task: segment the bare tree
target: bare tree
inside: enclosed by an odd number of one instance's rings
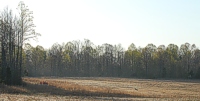
[[[20,32],[18,36],[19,36],[18,39],[19,37],[18,41],[19,40],[18,46],[19,58],[20,56],[19,61],[19,67],[20,75],[21,77],[22,63],[22,57],[23,45],[27,40],[32,39],[37,39],[37,36],[41,35],[40,34],[35,32],[35,28],[34,30],[35,25],[33,23],[33,12],[28,9],[28,5],[27,7],[23,1],[20,1],[19,5],[18,3],[18,8],[17,8],[19,12],[19,16],[20,18],[18,23],[20,28]]]

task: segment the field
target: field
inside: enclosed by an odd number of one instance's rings
[[[97,100],[112,100],[167,100],[200,100],[200,80],[162,80],[140,79],[117,78],[109,78],[87,77],[79,77],[81,78],[75,77],[60,78],[50,77],[52,78],[46,77],[40,78],[23,78],[24,84],[23,86],[12,86],[0,85],[0,101],[4,99],[5,100],[48,100],[92,100],[90,101]],[[39,84],[44,81],[49,84]]]

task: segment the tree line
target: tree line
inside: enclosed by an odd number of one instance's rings
[[[35,26],[33,23],[33,18],[32,13],[24,3],[24,2],[21,1],[18,6],[17,11],[18,9],[18,14],[16,15],[14,15],[12,10],[7,7],[2,11],[0,13],[0,44],[1,42],[0,49],[1,49],[0,52],[0,82],[2,82],[8,85],[21,85],[22,81],[22,78],[21,78],[23,74],[22,70],[23,68],[23,50],[24,52],[23,46],[26,42],[28,40],[32,38],[32,39],[36,39],[36,38],[39,34],[35,32],[34,28]]]
[[[193,44],[186,43],[181,45],[180,47],[174,44],[169,44],[168,46],[162,45],[157,47],[153,44],[148,44],[146,47],[142,48],[141,47],[137,48],[133,43],[128,47],[128,51],[122,48],[121,44],[116,45],[106,44],[95,46],[89,39],[85,39],[82,41],[78,40],[61,44],[56,43],[52,45],[50,49],[45,49],[41,46],[34,47],[27,43],[24,48],[24,56],[23,60],[24,64],[24,68],[26,75],[31,76],[66,76],[89,77],[123,77],[146,78],[180,78],[184,79],[189,78],[200,78],[200,50]]]

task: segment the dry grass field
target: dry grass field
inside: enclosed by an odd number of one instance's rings
[[[79,77],[57,78],[52,78],[44,77],[42,78],[22,78],[26,85],[22,86],[10,86],[0,85],[0,101],[4,99],[5,100],[48,100],[71,100],[71,101],[75,100],[79,101],[80,100],[100,100],[98,101],[105,100],[110,100],[108,101],[117,100],[125,100],[123,101],[130,100],[181,100],[179,101],[186,100],[200,100],[200,80],[161,80],[139,79],[117,78],[109,78],[87,77],[83,77],[77,78]],[[42,84],[40,83],[45,81],[49,84]]]

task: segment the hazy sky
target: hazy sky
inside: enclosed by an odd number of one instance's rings
[[[56,42],[60,43],[65,42],[76,40],[82,40],[85,38],[90,40],[96,45],[100,45],[104,43],[117,44],[121,43],[125,50],[132,42],[137,46],[145,47],[148,43],[152,43],[158,46],[163,44],[167,46],[168,44],[173,43],[179,46],[187,41],[191,44],[196,44],[197,47],[200,47],[200,0],[24,0],[25,3],[33,13],[34,19],[34,23],[36,26],[36,31],[42,34],[39,38],[39,42],[31,42],[32,45],[36,46],[36,44],[42,45],[44,48],[48,48],[52,46]],[[0,11],[7,5],[14,10],[17,6],[20,0],[0,0]]]

